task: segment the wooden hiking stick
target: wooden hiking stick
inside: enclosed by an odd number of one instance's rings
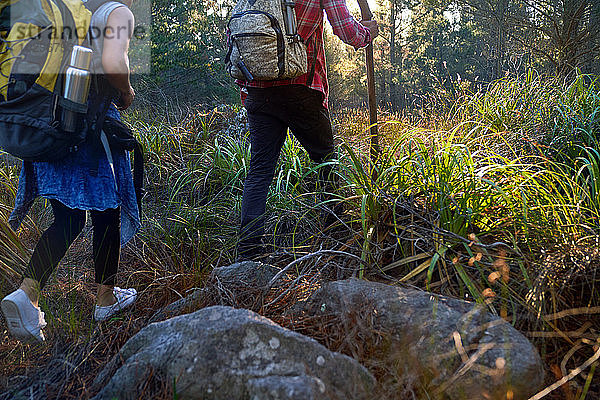
[[[379,146],[377,122],[377,109],[375,87],[374,64],[373,48],[372,43],[365,48],[366,56],[367,78],[369,110],[370,136],[370,154],[373,163],[379,155]],[[363,20],[372,20],[373,16],[370,10],[367,0],[357,0],[361,11],[361,16]]]

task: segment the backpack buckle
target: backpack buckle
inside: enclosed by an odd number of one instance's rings
[[[287,38],[288,44],[303,43],[304,41],[304,39],[297,33],[293,35],[288,35]]]

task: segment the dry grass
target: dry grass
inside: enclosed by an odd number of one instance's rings
[[[371,372],[378,381],[372,398],[387,399],[399,399],[414,400],[427,398],[428,394],[423,390],[419,378],[419,371],[423,370],[418,363],[417,358],[402,352],[392,344],[391,333],[375,328],[374,320],[376,313],[373,307],[366,302],[362,302],[354,308],[346,310],[342,316],[328,315],[311,315],[301,312],[293,312],[271,318],[287,328],[313,338],[332,351],[343,353],[357,360]]]
[[[424,399],[425,394],[415,374],[405,373],[419,367],[414,364],[385,364],[373,361],[384,353],[390,353],[390,358],[394,357],[388,346],[387,334],[373,329],[372,312],[368,307],[348,311],[344,318],[328,316],[317,317],[290,313],[297,301],[304,299],[317,288],[323,277],[334,277],[348,273],[347,266],[334,260],[307,261],[303,268],[305,278],[290,287],[296,278],[292,275],[266,294],[260,289],[250,287],[238,288],[212,286],[204,279],[195,282],[193,274],[187,277],[167,271],[159,271],[143,266],[138,256],[129,251],[124,254],[121,277],[131,277],[132,283],[140,289],[140,299],[134,310],[126,313],[120,318],[104,324],[92,324],[90,318],[93,302],[94,285],[80,282],[91,282],[93,273],[88,256],[82,256],[88,246],[89,233],[77,242],[70,256],[64,261],[46,292],[47,307],[63,319],[52,321],[47,329],[48,342],[43,346],[24,345],[9,339],[4,328],[0,348],[2,356],[2,400],[14,398],[14,392],[32,393],[38,398],[90,398],[96,391],[92,384],[95,377],[126,341],[146,324],[156,310],[176,300],[192,287],[205,286],[204,296],[186,312],[215,304],[221,304],[252,309],[272,319],[283,326],[314,338],[333,351],[338,351],[354,357],[373,372],[379,383],[377,396],[386,399]],[[587,315],[574,312],[553,320],[557,329],[567,334],[572,343],[561,337],[546,339],[540,344],[549,370],[548,385],[560,378],[587,359],[593,349],[589,344],[599,329],[595,315]],[[158,376],[150,376],[144,388],[140,388],[140,398],[173,399],[173,386]],[[550,399],[577,398],[589,376],[585,373],[545,398]],[[68,310],[82,310],[78,317],[82,322],[73,331],[69,331],[70,324],[62,315],[69,315]],[[587,398],[594,398],[596,387],[592,376],[592,384]],[[584,296],[574,284],[572,296]],[[276,304],[264,307],[282,294],[286,294]],[[283,265],[291,259],[279,258],[279,265]],[[322,268],[324,262],[330,271]],[[571,281],[579,276],[573,273]],[[396,357],[402,360],[410,360],[405,357]]]

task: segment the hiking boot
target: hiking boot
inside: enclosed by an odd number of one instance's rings
[[[12,336],[21,341],[28,341],[41,342],[45,340],[42,329],[47,325],[44,318],[44,314],[38,307],[34,306],[27,295],[22,289],[18,289],[5,297],[0,304],[1,308],[7,323],[8,328]]]
[[[113,287],[113,294],[117,300],[114,304],[107,306],[96,306],[95,308],[94,317],[95,321],[100,322],[105,321],[118,312],[132,305],[135,301],[137,297],[137,291],[132,288],[126,289],[122,289],[118,287]]]

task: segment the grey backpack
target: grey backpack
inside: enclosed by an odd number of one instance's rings
[[[234,78],[248,81],[257,80],[265,80],[288,79],[302,75],[307,72],[307,57],[306,46],[302,38],[297,34],[293,6],[293,0],[239,0],[234,8],[228,24],[228,51],[225,61],[228,73]]]

